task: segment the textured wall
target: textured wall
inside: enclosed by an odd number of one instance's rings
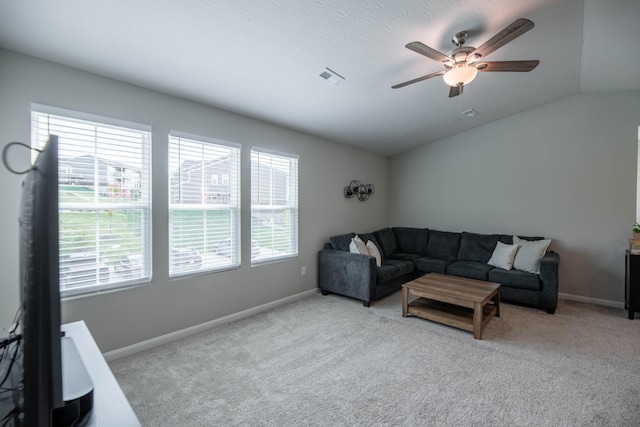
[[[391,159],[390,217],[393,224],[416,225],[445,230],[546,236],[554,239],[550,248],[560,253],[560,292],[590,299],[621,303],[624,293],[624,253],[635,217],[638,128],[640,122],[640,91],[581,94],[551,103],[405,153]]]
[[[63,321],[85,320],[103,351],[109,351],[316,288],[317,284],[317,252],[330,235],[353,230],[371,230],[387,225],[388,159],[383,157],[252,119],[22,55],[0,50],[0,148],[10,141],[30,142],[30,106],[32,102],[151,125],[153,133],[152,149],[153,197],[153,282],[138,288],[67,300],[63,304]],[[167,136],[170,129],[223,139],[242,144],[242,228],[243,248],[249,248],[250,222],[249,151],[253,145],[299,155],[299,258],[250,268],[247,249],[241,269],[170,281],[165,261],[168,257],[167,236]],[[0,284],[0,327],[8,326],[18,306],[18,243],[17,220],[21,178],[0,167],[0,236],[0,266],[3,278]],[[353,179],[376,185],[376,194],[364,203],[343,198],[342,189]],[[28,165],[28,152],[14,156],[16,165]],[[301,266],[307,266],[307,275],[301,276]]]

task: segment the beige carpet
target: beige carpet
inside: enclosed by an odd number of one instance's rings
[[[640,426],[640,320],[628,321],[625,310],[561,301],[555,316],[538,310],[503,304],[501,317],[491,320],[479,342],[472,334],[414,317],[402,318],[400,292],[364,308],[361,303],[342,297],[317,295],[156,348],[110,362],[110,366],[144,426],[479,426]]]

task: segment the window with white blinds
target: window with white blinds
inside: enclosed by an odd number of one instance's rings
[[[252,246],[256,245],[259,249],[259,255],[252,259],[252,264],[297,256],[298,252],[298,158],[294,155],[274,152],[254,147],[251,153],[251,224]]]
[[[172,277],[206,271],[234,268],[240,266],[240,146],[228,142],[171,131],[169,138],[169,273]]]
[[[51,133],[59,136],[59,263],[61,296],[71,296],[150,281],[151,274],[151,234],[150,127],[45,106],[33,105],[31,117],[31,144],[33,148],[42,149]]]

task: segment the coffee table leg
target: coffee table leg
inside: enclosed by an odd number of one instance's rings
[[[500,293],[499,288],[498,290],[495,297],[496,313],[496,317],[500,317]]]
[[[474,338],[479,340],[481,339],[482,327],[483,309],[481,303],[474,303],[473,326]]]
[[[402,317],[407,317],[408,313],[408,288],[403,286],[402,289]]]

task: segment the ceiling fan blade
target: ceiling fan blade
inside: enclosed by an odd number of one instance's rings
[[[415,52],[423,55],[439,62],[443,62],[447,61],[451,59],[450,57],[434,49],[427,46],[420,42],[416,41],[414,42],[408,43],[405,47]]]
[[[494,36],[474,51],[473,54],[479,54],[481,58],[485,57],[499,48],[530,30],[534,27],[534,22],[524,18],[519,18]]]
[[[527,72],[533,70],[539,64],[539,60],[524,60],[520,61],[504,61],[486,62],[482,62],[474,64],[479,72]]]
[[[464,85],[459,84],[461,85],[459,85],[455,87],[450,87],[449,98],[451,98],[459,95],[462,94]]]
[[[399,88],[415,83],[434,77],[439,76],[444,74],[445,72],[444,70],[436,72],[421,77],[392,86],[392,89],[396,89]]]

